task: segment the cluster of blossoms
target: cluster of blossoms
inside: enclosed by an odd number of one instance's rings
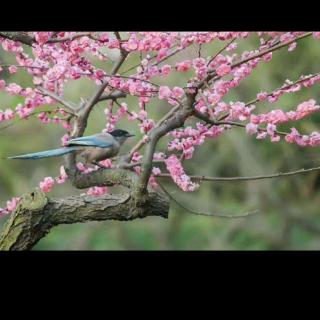
[[[259,139],[265,139],[268,135],[271,137],[271,141],[276,142],[280,141],[280,136],[275,133],[277,129],[276,125],[285,123],[289,121],[296,121],[308,116],[320,110],[320,106],[316,104],[316,100],[311,99],[298,105],[296,111],[292,111],[286,112],[280,109],[276,109],[269,112],[265,114],[253,115],[250,116],[250,122],[246,126],[247,133],[252,134],[259,133],[257,137]],[[297,135],[297,131],[295,130],[290,134],[285,137],[286,141],[292,143],[294,142],[300,145],[308,145],[312,146],[317,145],[315,141],[317,136],[314,132],[312,136],[313,137],[310,141],[305,137],[304,139],[292,138]],[[266,131],[259,132],[259,124],[267,124],[267,128]]]
[[[165,162],[167,169],[169,172],[173,180],[182,190],[187,192],[196,190],[199,186],[199,184],[192,182],[189,176],[185,174],[185,172],[180,161],[175,155],[172,155],[166,159]]]
[[[291,133],[285,136],[285,140],[289,143],[294,143],[300,146],[304,146],[302,147],[309,146],[314,147],[320,145],[320,133],[318,132],[313,132],[309,135],[301,135],[298,131],[297,129],[293,128],[291,129]]]
[[[48,177],[44,178],[44,180],[39,183],[39,186],[42,191],[47,193],[51,191],[55,183],[60,184],[64,183],[68,177],[68,176],[63,165],[60,168],[60,175],[54,179],[52,177]]]
[[[219,124],[211,126],[198,122],[194,125],[170,131],[167,136],[172,137],[164,151],[153,154],[154,161],[163,161],[174,182],[184,191],[193,191],[199,187],[185,173],[180,160],[172,153],[177,151],[181,152],[181,159],[192,159],[196,146],[203,145],[207,138],[217,138],[233,126],[232,122],[239,121],[244,123],[247,133],[256,134],[258,139],[265,139],[268,135],[273,143],[281,140],[276,126],[291,121],[297,121],[319,110],[319,106],[312,99],[299,104],[295,111],[286,112],[278,108],[263,114],[252,114],[256,109],[256,104],[262,102],[276,103],[282,95],[297,92],[303,88],[310,87],[320,82],[320,74],[302,76],[294,82],[288,80],[279,88],[270,93],[261,91],[252,103],[226,101],[226,95],[233,89],[237,87],[262,63],[268,63],[272,60],[275,48],[281,45],[291,52],[296,49],[299,37],[303,37],[305,32],[128,32],[121,35],[111,32],[27,32],[26,35],[34,39],[30,54],[22,43],[0,36],[0,44],[4,50],[15,57],[16,63],[9,65],[0,65],[0,77],[7,67],[10,78],[24,69],[30,76],[34,87],[23,87],[16,83],[0,78],[0,91],[9,95],[19,96],[24,100],[12,108],[0,106],[0,122],[11,121],[16,118],[29,119],[34,113],[43,124],[54,123],[61,124],[66,132],[61,139],[62,145],[66,145],[72,130],[72,123],[67,111],[63,107],[48,111],[42,109],[55,106],[57,102],[53,96],[63,97],[66,83],[82,79],[89,79],[97,85],[107,84],[103,94],[109,94],[118,91],[135,98],[129,106],[126,102],[109,101],[104,110],[106,125],[103,131],[113,131],[121,120],[137,121],[137,128],[143,136],[142,145],[148,141],[148,136],[156,125],[156,119],[150,116],[151,103],[158,100],[160,110],[164,104],[171,109],[182,106],[189,94],[195,94],[193,108],[213,121],[224,120]],[[98,61],[114,61],[120,50],[130,55],[136,53],[141,58],[138,64],[124,71],[112,74],[96,66]],[[319,133],[314,132],[309,135],[302,135],[293,127],[291,133],[285,134],[285,141],[303,146],[315,146],[319,144]],[[50,192],[55,184],[64,183],[68,177],[62,166],[57,178],[47,177],[38,184],[43,192]],[[258,42],[257,49],[240,52],[237,42],[251,36],[257,37]],[[225,47],[216,54],[205,57],[202,51],[206,45],[221,41]],[[160,174],[162,169],[154,165],[149,183],[152,187],[157,188],[156,176]],[[109,192],[107,187],[92,187],[86,193],[90,195],[102,195]],[[4,209],[0,209],[0,214],[8,213],[15,208],[18,198],[13,198]],[[88,167],[80,162],[76,166],[84,174],[97,170],[98,166]],[[168,77],[175,74],[179,79],[179,85],[169,85]],[[143,155],[136,151],[131,159],[132,163],[141,161]],[[107,167],[113,167],[110,159],[100,162]],[[320,32],[309,33],[316,40],[320,40]],[[141,171],[141,166],[137,165],[133,168],[138,175]],[[179,54],[184,50],[190,49],[190,54]]]
[[[174,130],[169,134],[176,138],[168,143],[168,150],[171,151],[177,150],[182,152],[184,159],[191,159],[195,150],[194,146],[198,146],[204,143],[206,138],[214,138],[218,137],[222,134],[225,129],[224,127],[214,126],[210,128],[207,127],[200,122],[196,124],[196,128],[188,127],[184,129]]]

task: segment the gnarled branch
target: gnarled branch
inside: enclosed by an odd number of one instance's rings
[[[0,237],[0,250],[29,250],[55,226],[62,224],[67,224],[91,221],[116,220],[125,221],[152,216],[168,217],[169,205],[168,199],[162,195],[154,192],[149,192],[147,201],[141,206],[137,206],[135,201],[130,194],[109,194],[97,197],[93,196],[70,196],[63,199],[47,198],[45,194],[37,188],[34,192],[24,195],[20,201],[16,209],[9,218]]]

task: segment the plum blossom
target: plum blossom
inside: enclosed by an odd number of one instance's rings
[[[263,101],[267,98],[268,94],[267,92],[261,92],[257,94],[257,99],[258,97],[259,101]]]
[[[167,86],[160,86],[159,91],[159,99],[168,99],[170,98],[172,93],[171,89]]]
[[[1,79],[0,80],[0,90],[3,90],[5,88],[6,84],[5,80]]]
[[[142,144],[148,143],[148,135],[155,125],[152,101],[159,99],[164,100],[175,107],[188,93],[195,94],[194,108],[212,119],[230,121],[247,121],[242,125],[249,135],[256,135],[257,139],[270,138],[272,142],[280,141],[280,136],[277,132],[277,126],[290,121],[297,121],[319,111],[319,107],[313,99],[300,103],[294,111],[284,111],[279,107],[264,113],[254,114],[255,105],[246,105],[243,101],[228,102],[225,97],[231,90],[239,86],[255,69],[260,63],[272,61],[273,52],[263,54],[264,50],[270,49],[279,38],[281,43],[293,41],[288,47],[289,51],[295,50],[297,43],[293,40],[303,32],[258,32],[259,42],[256,49],[238,53],[236,40],[245,39],[252,33],[248,32],[130,32],[120,41],[110,32],[96,32],[89,36],[74,37],[77,32],[56,32],[53,37],[59,39],[70,37],[74,39],[55,43],[48,40],[53,36],[53,32],[28,32],[34,39],[33,45],[27,50],[17,41],[1,38],[0,42],[3,49],[15,57],[16,65],[9,66],[9,72],[14,73],[23,69],[31,77],[30,81],[36,88],[23,87],[17,83],[8,83],[0,78],[0,89],[11,95],[19,96],[19,104],[14,108],[0,110],[0,122],[13,120],[15,116],[26,119],[35,112],[38,118],[43,124],[54,123],[60,124],[65,131],[61,141],[64,147],[67,143],[73,128],[73,119],[68,119],[68,114],[62,110],[46,112],[42,107],[52,106],[57,103],[54,99],[41,93],[36,86],[41,86],[51,92],[63,97],[67,83],[81,79],[99,85],[106,82],[107,86],[103,94],[108,94],[119,91],[136,97],[127,104],[109,100],[104,112],[106,125],[103,132],[108,132],[118,127],[121,121],[138,120],[135,125],[139,127],[142,134]],[[192,159],[196,149],[209,139],[219,137],[233,126],[226,124],[209,126],[199,122],[192,126],[186,121],[186,127],[171,130],[167,135],[170,139],[165,150],[153,154],[153,159],[164,161],[174,182],[184,191],[192,191],[200,187],[185,173],[179,158],[170,152],[178,152],[180,159]],[[96,59],[113,61],[112,53],[120,48],[140,58],[140,63],[131,68],[131,73],[109,75],[95,64]],[[282,95],[299,91],[320,82],[320,74],[302,76],[295,82],[286,80],[283,86],[269,93],[262,91],[257,94],[257,103],[262,102],[277,103]],[[217,41],[231,41],[231,44],[216,56],[202,57],[204,46],[198,57],[187,60],[184,52],[178,53],[189,46],[208,44]],[[303,146],[320,146],[320,133],[301,134],[293,127],[290,133],[285,136],[285,141]],[[59,176],[55,178],[47,177],[38,184],[43,192],[49,192],[55,184],[63,184],[68,177],[65,168],[61,165]],[[154,166],[149,181],[150,187],[157,188],[156,178],[161,172],[160,168]],[[0,216],[14,210],[19,198],[13,198],[0,212]],[[107,187],[91,187],[86,194],[97,196],[108,192]],[[99,166],[88,166],[78,162],[76,167],[85,174],[98,170]],[[198,91],[196,86],[211,73],[218,77]],[[179,81],[169,87],[165,80],[174,71],[179,74]],[[142,153],[136,151],[131,159],[132,163],[140,162],[143,158]],[[172,63],[168,58],[162,66],[160,62],[177,49]],[[112,161],[108,159],[99,163],[108,168],[114,167]],[[313,39],[320,39],[320,32],[313,32]],[[141,174],[141,167],[137,165],[134,169],[137,174]],[[247,59],[245,63],[237,63],[242,59]]]
[[[182,190],[187,192],[194,191],[199,187],[199,184],[195,183],[192,182],[189,176],[186,175],[180,161],[179,160],[175,155],[171,155],[168,159],[165,160],[166,166],[171,176],[174,181]]]
[[[42,191],[47,193],[51,191],[53,186],[55,182],[55,180],[51,177],[45,177],[44,180],[39,183],[39,186]]]
[[[55,178],[55,181],[59,184],[61,184],[65,182],[68,177],[68,176],[63,165],[62,167],[61,165],[60,170],[60,174],[59,176]]]
[[[8,212],[10,212],[14,211],[17,206],[18,203],[20,199],[19,197],[13,197],[11,200],[7,201],[7,206],[6,208]]]
[[[17,71],[17,67],[15,65],[11,65],[9,68],[9,72],[12,74],[16,73]]]
[[[172,68],[170,65],[167,64],[161,67],[161,75],[167,75],[171,72]]]
[[[183,72],[187,72],[191,67],[192,66],[192,62],[190,60],[186,60],[178,63],[176,63],[175,67],[177,71]]]
[[[216,70],[217,75],[222,76],[224,76],[230,73],[231,69],[231,66],[228,64],[221,64]]]
[[[258,132],[258,125],[252,123],[248,123],[246,126],[246,132],[250,135],[254,134]]]
[[[87,192],[86,191],[87,195],[98,196],[106,194],[109,192],[108,188],[104,186],[105,187],[99,187],[97,186],[89,188]]]

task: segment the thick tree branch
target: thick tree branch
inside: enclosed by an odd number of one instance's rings
[[[127,96],[126,93],[122,92],[118,91],[120,92],[114,92],[110,94],[103,94],[99,97],[98,102],[104,101],[107,100],[115,100],[121,98],[125,98]]]
[[[34,38],[28,35],[21,32],[0,32],[0,37],[6,38],[14,41],[18,41],[26,45],[31,46],[35,40]]]
[[[115,220],[126,221],[149,216],[160,216],[164,218],[168,218],[169,203],[167,198],[157,193],[150,192],[144,206],[137,207],[130,194],[118,194],[114,195],[110,194],[98,197],[90,196],[70,196],[63,199],[47,198],[44,193],[37,189],[33,193],[24,195],[20,201],[16,209],[9,218],[0,237],[0,250],[29,250],[55,226],[62,224],[68,224],[91,221]]]
[[[34,38],[33,37],[22,32],[0,32],[0,37],[6,38],[14,41],[18,41],[26,45],[31,46],[35,42],[36,42]],[[52,38],[48,39],[47,43],[58,43],[67,41],[71,41],[78,38],[85,36],[89,36],[93,38],[91,34],[91,32],[78,32],[78,33],[72,36],[65,37],[61,38]]]

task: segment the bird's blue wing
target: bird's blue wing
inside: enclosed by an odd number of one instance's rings
[[[110,141],[106,141],[102,139],[95,135],[93,135],[89,136],[81,137],[69,140],[68,145],[69,146],[75,145],[84,146],[90,146],[103,148],[107,148],[112,146],[112,142]]]

